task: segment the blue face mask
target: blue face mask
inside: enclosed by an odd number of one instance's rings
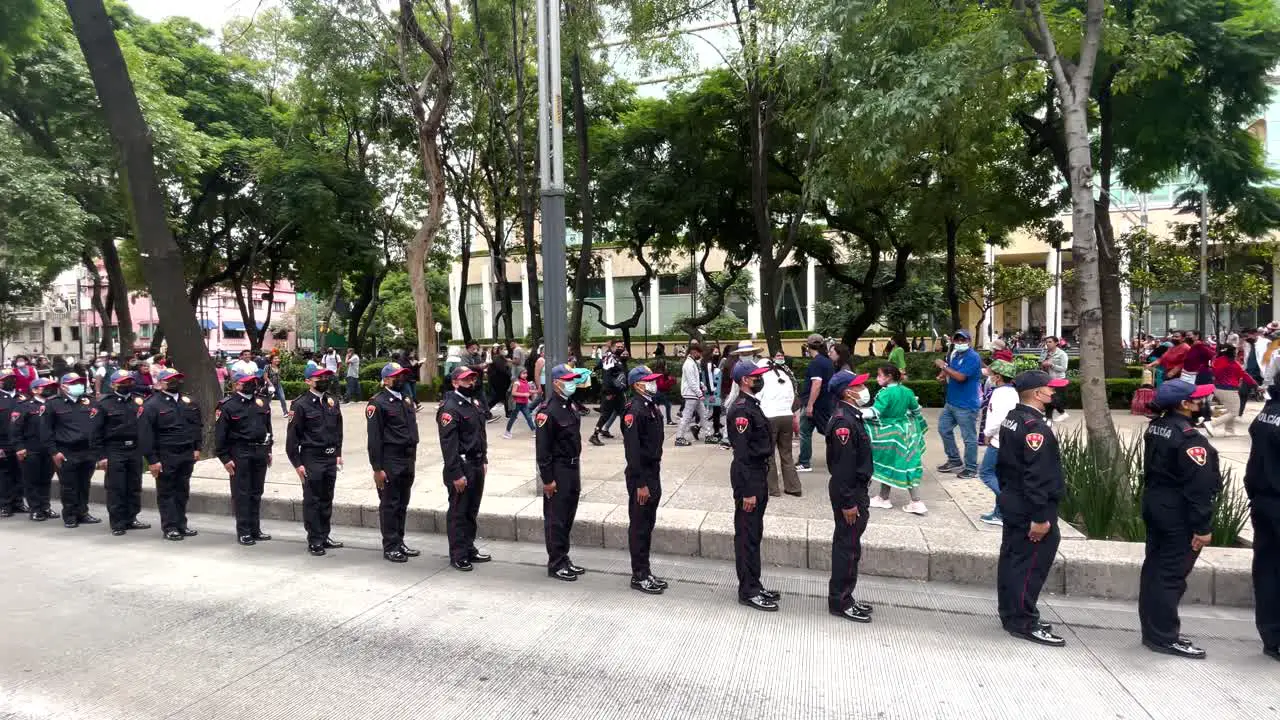
[[[566,383],[562,385],[561,393],[563,397],[567,399],[573,395],[577,387],[576,383]]]
[[[74,399],[77,399],[83,396],[85,392],[85,386],[81,384],[72,384],[67,387],[67,392],[68,396]]]

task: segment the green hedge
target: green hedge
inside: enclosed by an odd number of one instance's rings
[[[1113,409],[1128,409],[1134,392],[1140,387],[1140,380],[1129,378],[1105,380],[1109,407]],[[904,384],[915,392],[923,407],[941,408],[945,403],[945,393],[943,383],[932,379],[922,380],[913,380],[909,379]],[[1065,389],[1067,407],[1077,409],[1082,407],[1079,382],[1073,382]]]
[[[283,380],[282,384],[287,398],[291,401],[308,391],[308,387],[305,382]],[[439,397],[439,381],[433,386],[428,386],[420,383],[417,388],[417,398],[420,402],[433,401]],[[362,399],[369,399],[381,389],[381,382],[361,380],[360,384]],[[335,387],[335,392],[345,391],[345,384],[341,388]]]

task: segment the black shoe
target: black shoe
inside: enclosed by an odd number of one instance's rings
[[[492,556],[487,553],[481,552],[477,550],[473,550],[470,554],[469,559],[470,563],[486,563],[492,561]]]
[[[633,578],[630,582],[630,587],[635,590],[648,594],[657,595],[663,593],[664,589],[654,583],[652,577],[648,577],[641,579],[637,579]]]
[[[465,572],[469,572],[475,569],[470,561],[466,560],[451,560],[450,564],[454,569]]]
[[[564,581],[575,581],[578,579],[578,575],[572,572],[567,568],[561,568],[553,570],[548,569],[548,576]]]
[[[682,438],[677,438],[673,445],[680,447],[687,447],[693,445],[689,440]]]
[[[238,543],[244,546],[252,546],[256,544],[256,541],[252,535],[242,535],[238,537]]]
[[[173,541],[180,541],[184,540],[185,536],[181,531],[176,529],[173,529],[166,532],[165,535],[166,539]]]
[[[252,535],[253,539],[257,541],[268,541],[272,539],[271,535],[264,533],[260,531],[255,531]]]
[[[14,511],[6,506],[5,508],[0,508],[0,518],[8,518],[14,516]]]
[[[579,576],[583,575],[587,572],[586,569],[579,566],[577,566],[570,561],[566,566],[567,570],[575,575]]]
[[[1206,657],[1206,652],[1193,644],[1185,638],[1181,638],[1171,643],[1161,644],[1144,639],[1142,644],[1154,652],[1192,659],[1202,659]]]
[[[648,578],[650,582],[659,588],[664,590],[669,587],[668,583],[664,580],[653,575],[649,575]]]
[[[965,469],[956,474],[957,479],[970,479],[977,478],[978,476],[977,472],[973,470]]]
[[[126,528],[115,528],[110,532],[114,536],[122,536],[126,534]]]
[[[79,523],[74,519],[68,519],[64,521],[64,527],[70,529],[79,528]]]
[[[860,612],[869,615],[873,614],[873,608],[870,604],[861,602],[855,599],[851,601],[851,606]]]
[[[77,517],[77,521],[81,524],[98,524],[102,522],[101,519],[86,513]]]
[[[775,602],[779,600],[782,596],[780,591],[765,589],[759,591],[758,595]]]
[[[1265,656],[1271,657],[1273,659],[1280,661],[1280,647],[1273,647],[1269,648],[1264,648],[1263,652]]]
[[[323,556],[326,554],[326,550],[324,546],[320,545],[308,545],[308,551],[311,555],[316,556]]]
[[[854,605],[842,610],[833,609],[829,609],[830,614],[852,621],[862,623],[870,623],[872,619],[871,615]]]
[[[797,497],[802,497],[802,491],[785,491],[786,495]]]
[[[769,612],[774,612],[779,609],[777,603],[761,594],[758,594],[749,598],[740,598],[738,603],[759,610]]]
[[[1006,629],[1010,634],[1021,639],[1040,644],[1053,647],[1061,647],[1065,645],[1065,640],[1038,626],[1030,631],[1022,631],[1011,629]]]
[[[405,563],[408,561],[408,557],[405,553],[398,549],[396,550],[384,551],[384,559],[396,563]]]
[[[610,432],[603,429],[598,431],[598,435],[606,439],[614,439],[615,436]]]
[[[188,528],[184,527],[179,530],[184,537],[190,537],[198,535],[198,531]]]
[[[126,525],[126,529],[139,529],[137,530],[150,529],[152,526],[148,523],[142,522],[135,519]]]
[[[402,543],[399,548],[400,552],[404,554],[407,557],[417,557],[421,555],[421,553],[419,550],[411,548],[406,545]]]
[[[30,513],[30,520],[37,522],[43,522],[49,519],[49,514],[42,510],[38,510]]]
[[[328,549],[339,549],[344,547],[344,544],[341,542],[334,541],[330,538],[326,537],[321,544],[322,547]]]
[[[948,461],[936,467],[938,473],[949,473],[956,472],[964,468],[963,462],[956,462]]]
[[[1053,629],[1053,625],[1051,624],[1040,621],[1037,621],[1037,626],[1042,629],[1048,632],[1052,633]]]
[[[603,446],[604,444],[599,438],[597,434],[593,433],[589,439],[589,443],[595,446]]]

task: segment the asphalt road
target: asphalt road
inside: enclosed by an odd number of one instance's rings
[[[869,578],[858,595],[877,606],[873,625],[853,625],[825,614],[825,576],[809,571],[766,569],[766,585],[783,590],[782,612],[766,615],[736,605],[731,564],[655,557],[654,568],[673,582],[666,596],[650,597],[629,590],[626,553],[597,549],[573,554],[591,572],[573,585],[547,579],[538,546],[491,542],[496,561],[465,575],[447,567],[441,535],[411,537],[424,556],[403,566],[381,561],[374,531],[342,528],[348,547],[318,559],[305,554],[301,528],[291,523],[266,523],[277,539],[249,549],[234,544],[229,517],[192,517],[200,537],[165,543],[154,529],[120,538],[21,520],[0,520],[0,718],[14,719],[429,718],[840,718],[1280,718],[1280,664],[1261,655],[1249,612],[1200,606],[1184,611],[1184,632],[1201,641],[1211,655],[1203,663],[1153,655],[1139,646],[1132,605],[1051,597],[1042,608],[1068,640],[1066,649],[1040,648],[1007,637],[994,617],[993,593],[982,589]]]

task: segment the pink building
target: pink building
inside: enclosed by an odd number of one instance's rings
[[[249,319],[242,315],[234,292],[228,288],[217,287],[207,292],[196,308],[197,320],[203,329],[206,345],[211,353],[220,350],[235,353],[251,347],[246,327]],[[290,282],[281,280],[272,292],[265,284],[256,284],[245,298],[246,303],[252,303],[254,320],[260,329],[269,319],[270,327],[277,329],[262,340],[262,350],[295,348],[296,334],[293,328],[292,310],[296,302],[296,293]],[[147,349],[159,327],[158,313],[151,296],[131,293],[131,311],[136,349]],[[100,317],[90,309],[91,285],[84,281],[81,286],[85,294],[81,312],[87,340],[91,347],[96,347],[102,332]],[[117,326],[107,328],[113,339],[118,337]]]

